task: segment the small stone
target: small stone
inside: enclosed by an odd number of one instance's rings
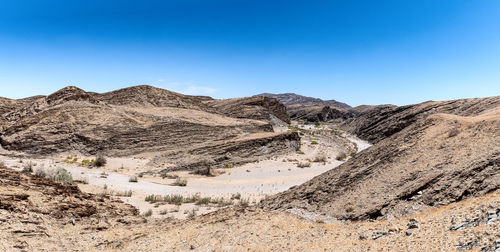
[[[366,240],[367,238],[365,235],[361,234],[359,236],[359,240]]]
[[[418,223],[418,220],[414,218],[411,218],[409,221],[411,222]]]
[[[486,224],[488,224],[486,225],[494,224],[492,223],[498,221],[498,219],[496,216],[495,218],[489,219]]]
[[[194,245],[190,245],[190,249],[193,250],[196,248]]]

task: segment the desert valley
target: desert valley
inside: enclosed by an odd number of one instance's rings
[[[432,101],[406,106],[384,105],[366,105],[353,107],[335,100],[324,100],[292,94],[261,94],[250,97],[219,100],[206,96],[190,96],[150,86],[136,86],[105,93],[97,93],[70,86],[48,95],[18,99],[0,98],[0,251],[65,251],[88,250],[141,251],[268,251],[272,250],[301,251],[341,251],[417,250],[434,251],[457,250],[500,251],[500,96],[444,101]]]

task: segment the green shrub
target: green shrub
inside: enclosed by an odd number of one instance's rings
[[[209,197],[204,197],[202,198],[201,198],[194,204],[199,205],[206,205],[210,204],[211,200],[211,198]]]
[[[74,183],[71,173],[69,173],[66,169],[62,168],[58,168],[55,173],[55,174],[52,175],[51,179],[55,181],[62,182],[70,183]]]
[[[316,141],[312,141],[311,144],[314,145],[318,144],[318,142]]]
[[[233,168],[233,165],[229,163],[227,163],[223,166],[226,168]]]

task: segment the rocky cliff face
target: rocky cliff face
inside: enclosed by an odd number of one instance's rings
[[[333,100],[324,100],[317,98],[309,97],[296,94],[292,93],[277,94],[263,93],[256,96],[268,97],[277,99],[285,105],[287,106],[292,105],[301,105],[305,106],[316,105],[329,105],[333,107],[341,108],[346,109],[350,108],[350,106],[344,103]]]
[[[290,118],[287,113],[286,107],[276,99],[256,96],[256,97],[239,98],[223,100],[216,100],[206,101],[207,104],[216,108],[224,115],[236,118],[247,118],[267,121],[271,121],[273,116],[288,124],[290,122]]]
[[[500,188],[500,108],[497,97],[426,103],[398,108],[389,108],[368,114],[357,129],[361,135],[378,143],[368,149],[357,154],[339,167],[314,178],[310,181],[269,198],[263,202],[263,206],[272,209],[282,209],[297,208],[328,215],[340,219],[349,219],[353,220],[382,217],[399,216],[464,199],[469,197],[482,195]]]

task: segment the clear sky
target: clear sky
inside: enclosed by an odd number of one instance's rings
[[[248,96],[264,92],[280,93],[291,92],[327,99],[335,99],[353,105],[390,103],[400,105],[425,101],[500,95],[500,0],[421,0],[365,1],[223,0],[120,1],[92,0],[0,0],[0,96],[18,98],[39,94],[49,94],[68,85],[75,85],[89,91],[103,92],[134,85],[147,84],[189,94],[206,95],[221,98]]]

